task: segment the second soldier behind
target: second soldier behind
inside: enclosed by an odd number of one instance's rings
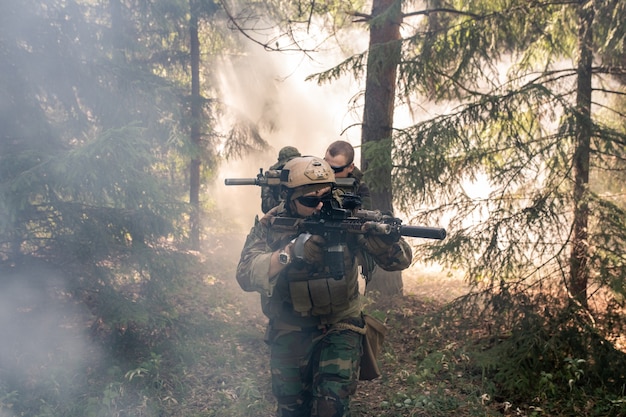
[[[337,179],[344,178],[354,179],[354,186],[349,190],[343,190],[343,192],[349,192],[354,194],[360,198],[362,209],[368,210],[372,210],[372,202],[369,188],[363,180],[363,173],[355,166],[354,161],[355,152],[353,147],[348,141],[338,140],[329,145],[325,154],[324,159],[332,168]]]
[[[262,186],[261,191],[262,212],[266,213],[270,210],[278,205],[282,200],[280,193],[281,191],[280,187],[268,186]],[[269,167],[269,170],[281,170],[286,163],[292,159],[301,155],[298,149],[292,146],[284,146],[279,152],[277,162],[273,165]]]

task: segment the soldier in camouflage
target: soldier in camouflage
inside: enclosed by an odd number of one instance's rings
[[[281,191],[280,187],[262,186],[261,191],[262,210],[265,214],[271,209],[277,206],[282,200],[280,193]],[[301,155],[298,149],[292,146],[284,146],[279,152],[277,162],[273,165],[269,167],[269,170],[282,170],[285,163],[292,159]]]
[[[350,417],[350,397],[356,392],[365,328],[358,285],[357,255],[361,250],[369,253],[382,268],[390,270],[406,269],[412,261],[411,248],[400,236],[349,234],[344,255],[345,274],[337,279],[330,277],[324,255],[326,240],[321,236],[282,230],[272,226],[275,217],[292,217],[305,218],[320,211],[326,198],[332,198],[332,189],[335,179],[332,168],[323,159],[315,157],[298,157],[284,164],[282,180],[286,191],[284,202],[270,211],[261,219],[257,219],[247,238],[237,269],[237,281],[244,291],[259,291],[264,314],[269,318],[266,339],[271,349],[270,360],[273,392],[277,401],[278,417]]]

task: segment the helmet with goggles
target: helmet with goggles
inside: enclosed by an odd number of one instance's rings
[[[291,191],[291,199],[331,186],[335,181],[335,176],[333,171],[329,164],[321,158],[309,156],[297,157],[292,159],[285,164],[281,172],[281,184]]]

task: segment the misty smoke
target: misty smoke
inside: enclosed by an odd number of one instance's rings
[[[3,273],[0,277],[0,357],[0,384],[10,381],[12,386],[20,386],[24,390],[66,401],[74,401],[76,392],[68,391],[81,385],[75,382],[86,377],[89,365],[99,360],[99,351],[89,340],[84,319],[87,313],[65,292],[64,279],[40,267],[28,271]],[[5,410],[0,413],[2,417],[8,416]]]
[[[296,53],[268,53],[264,51],[251,49],[247,54],[224,62],[219,71],[218,80],[225,102],[248,119],[259,124],[263,138],[269,143],[270,149],[245,156],[238,160],[230,160],[223,166],[215,183],[210,189],[212,198],[216,198],[219,207],[224,210],[247,232],[257,214],[261,214],[260,188],[253,186],[224,186],[224,178],[254,178],[261,168],[266,169],[277,161],[278,151],[285,146],[296,146],[303,155],[323,156],[328,145],[337,139],[346,140],[356,147],[357,162],[359,158],[361,108],[350,108],[361,87],[347,76],[330,84],[319,84],[313,80],[306,81],[306,77],[330,68],[345,58],[339,50],[322,52],[316,55],[317,60],[313,61]]]

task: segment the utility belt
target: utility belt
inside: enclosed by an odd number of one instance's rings
[[[271,344],[277,338],[292,332],[296,332],[316,334],[322,337],[333,332],[345,330],[349,330],[362,335],[366,334],[367,328],[363,317],[358,317],[346,318],[339,322],[331,324],[320,324],[313,326],[299,326],[287,323],[278,319],[272,319],[268,324],[264,338],[265,343]]]

